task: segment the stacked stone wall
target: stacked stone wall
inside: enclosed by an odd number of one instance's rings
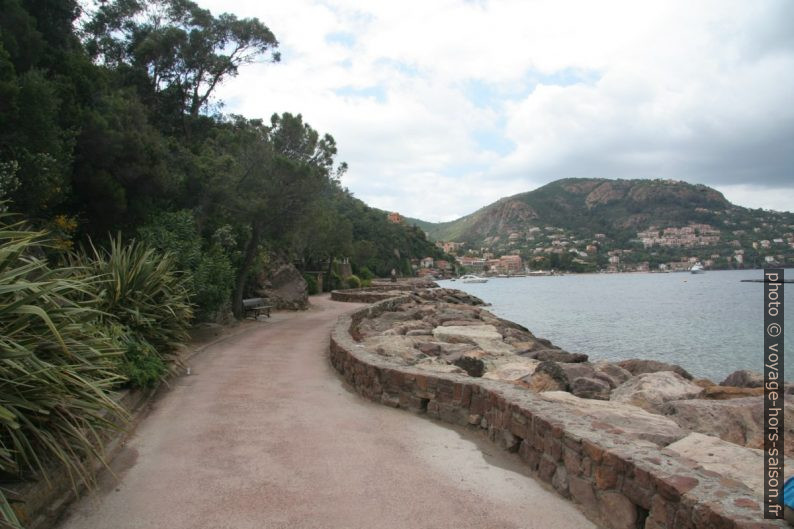
[[[560,494],[578,503],[586,515],[603,526],[613,529],[766,528],[785,527],[784,521],[763,520],[760,503],[743,484],[701,468],[694,461],[664,452],[663,447],[651,442],[626,438],[618,428],[586,420],[525,389],[501,382],[445,373],[435,373],[393,364],[355,341],[356,329],[362,319],[375,316],[410,300],[407,295],[384,300],[339,319],[331,335],[330,359],[333,366],[360,395],[388,406],[405,409],[447,422],[484,430],[493,442],[517,454],[538,478],[551,485]]]

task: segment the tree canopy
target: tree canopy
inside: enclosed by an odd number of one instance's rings
[[[239,298],[250,293],[253,277],[266,254],[277,255],[308,270],[330,270],[336,259],[351,259],[354,270],[367,269],[386,276],[392,268],[411,274],[410,259],[442,255],[417,228],[387,222],[387,213],[367,206],[339,184],[348,166],[337,160],[338,150],[333,136],[316,131],[300,114],[277,113],[264,120],[220,113],[215,96],[218,86],[249,63],[279,61],[278,39],[262,21],[226,14],[214,15],[190,0],[105,0],[84,8],[73,0],[0,0],[0,197],[6,208],[23,214],[36,227],[48,229],[55,241],[51,259],[90,240],[101,246],[110,233],[145,240],[149,244],[176,254],[178,265],[193,276],[194,301],[200,318],[211,318],[216,311],[239,305]]]

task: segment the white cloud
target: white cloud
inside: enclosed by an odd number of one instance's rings
[[[341,0],[239,1],[232,4],[210,0],[199,2],[217,13],[228,9],[240,16],[257,16],[270,27],[281,43],[283,63],[247,66],[219,92],[229,111],[266,118],[274,112],[300,112],[316,129],[333,134],[350,169],[343,183],[369,204],[430,220],[444,220],[473,211],[500,197],[524,191],[561,177],[670,177],[717,186],[738,204],[790,210],[793,202],[767,197],[763,187],[779,189],[778,197],[794,195],[794,150],[789,148],[794,132],[794,26],[794,5],[786,0],[748,3],[736,0],[682,1],[516,1],[408,0],[402,2]]]

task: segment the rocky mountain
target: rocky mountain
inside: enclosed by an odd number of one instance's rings
[[[533,228],[543,230],[551,226],[579,238],[590,238],[602,233],[607,240],[623,243],[636,238],[638,232],[652,228],[684,227],[695,224],[706,224],[722,231],[753,228],[771,223],[785,225],[794,224],[794,214],[754,210],[733,205],[719,192],[707,186],[669,180],[655,180],[561,179],[532,191],[504,198],[471,214],[451,222],[441,223],[413,222],[436,240],[466,242],[470,247],[497,246],[511,240],[526,240]]]
[[[434,224],[408,218],[433,240],[460,243],[446,248],[470,259],[465,266],[478,267],[502,266],[485,260],[510,254],[521,256],[524,264],[534,269],[549,269],[582,272],[603,270],[615,271],[685,270],[698,260],[711,269],[794,265],[794,213],[749,209],[731,204],[720,192],[706,186],[671,180],[562,179],[532,191],[504,198],[456,221]]]

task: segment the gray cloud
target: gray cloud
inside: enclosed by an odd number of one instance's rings
[[[502,196],[526,191],[555,179],[567,177],[674,178],[715,186],[736,202],[748,206],[792,209],[794,205],[794,32],[794,2],[728,0],[639,2],[620,0],[602,3],[568,1],[537,3],[509,0],[473,3],[460,0],[361,3],[354,0],[260,2],[240,0],[232,7],[240,16],[259,16],[271,27],[287,52],[283,64],[250,67],[222,88],[222,96],[232,103],[230,110],[255,117],[283,111],[301,112],[315,128],[333,133],[351,170],[343,183],[372,205],[436,221],[470,212]],[[219,0],[200,2],[218,12],[229,7]]]

